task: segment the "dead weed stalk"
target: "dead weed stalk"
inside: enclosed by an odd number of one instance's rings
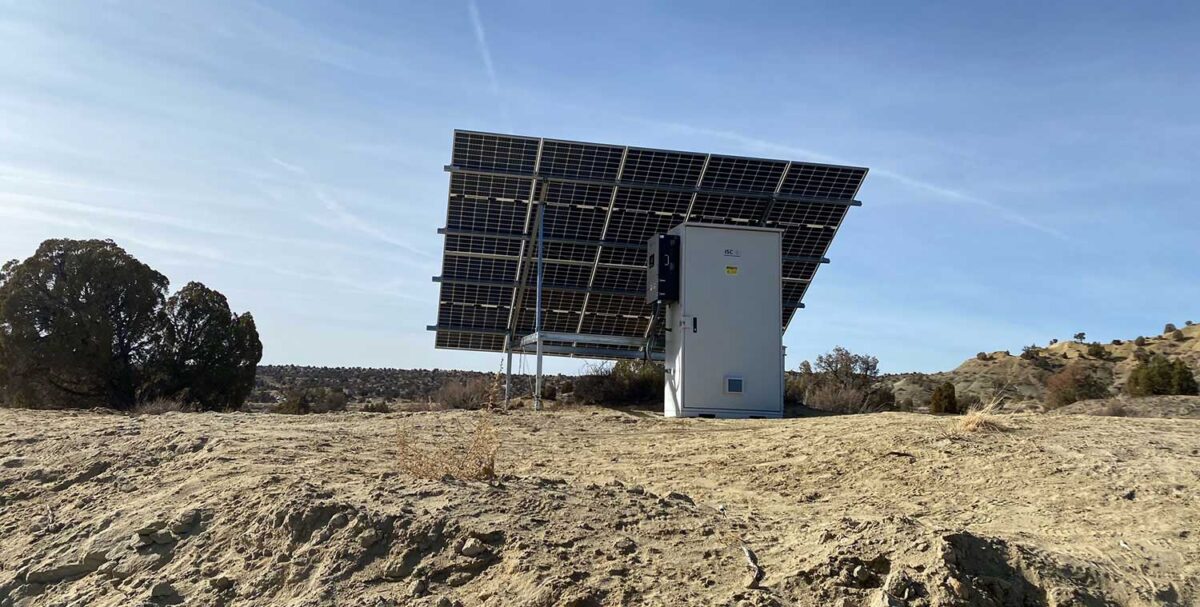
[[[946,432],[950,437],[957,437],[973,433],[990,433],[1007,432],[1012,428],[1002,422],[999,413],[1004,398],[995,395],[987,403],[972,409],[951,423]]]
[[[402,429],[398,436],[399,468],[412,476],[437,480],[447,476],[464,480],[492,480],[496,477],[495,462],[500,443],[498,432],[487,415],[479,419],[472,430],[467,435],[446,437],[440,444],[421,446],[414,442],[407,431]]]

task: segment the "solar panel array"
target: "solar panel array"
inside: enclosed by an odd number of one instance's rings
[[[641,338],[653,346],[652,308],[644,302],[646,240],[685,221],[783,228],[783,329],[788,326],[844,217],[866,175],[864,168],[649,149],[455,130],[451,164],[445,168],[451,173],[442,271],[436,337],[438,348],[499,351],[534,330],[538,212],[544,225],[542,327],[544,331]],[[606,346],[610,350],[640,351],[640,346]]]

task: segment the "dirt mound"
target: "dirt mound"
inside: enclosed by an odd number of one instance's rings
[[[845,518],[834,528],[825,530],[821,539],[828,548],[818,553],[780,585],[791,596],[815,596],[820,604],[935,606],[939,605],[1005,606],[1010,605],[1105,605],[1114,603],[1101,588],[1103,583],[1095,567],[1086,563],[1069,563],[1027,547],[1012,545],[1001,539],[977,535],[967,531],[933,530],[908,517],[889,517],[881,520],[867,521]]]
[[[1196,599],[1199,546],[1190,532],[1200,520],[1193,463],[1200,427],[1190,420],[1125,420],[1075,416],[1012,415],[1010,433],[960,438],[945,433],[944,420],[923,415],[888,414],[776,421],[672,420],[580,407],[544,413],[520,412],[493,418],[504,444],[499,465],[504,475],[492,483],[417,479],[398,471],[394,441],[399,430],[443,442],[464,439],[479,413],[335,414],[302,417],[253,414],[172,414],[140,417],[74,412],[0,411],[0,605],[358,605],[497,606],[519,605],[942,606],[1187,604]]]
[[[3,460],[3,546],[0,551],[0,606],[70,602],[94,605],[163,604],[248,605],[398,605],[402,604],[571,605],[635,604],[661,596],[664,602],[744,589],[748,566],[736,542],[736,523],[717,510],[699,507],[685,494],[658,495],[614,480],[604,485],[534,477],[503,477],[491,483],[419,480],[388,470],[362,478],[351,464],[334,476],[241,460],[232,444],[160,428],[147,433],[145,419],[108,416],[111,426],[80,436],[28,436],[0,441],[23,454]],[[173,414],[161,418],[176,423],[198,420],[235,425],[251,416]],[[282,417],[253,416],[265,426]],[[69,446],[90,443],[95,447],[79,450]],[[334,446],[314,440],[317,450]],[[660,579],[683,581],[662,587]]]

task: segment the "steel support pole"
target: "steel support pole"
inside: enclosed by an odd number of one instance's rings
[[[535,331],[537,335],[536,354],[536,365],[534,411],[542,410],[543,355],[541,331],[542,327],[541,319],[542,309],[543,271],[544,250],[543,246],[544,228],[544,203],[539,206],[538,219],[538,235],[536,292],[535,325]]]
[[[509,339],[509,346],[506,350],[506,366],[504,390],[504,410],[508,409],[511,396],[511,385],[512,363],[513,356],[511,344],[511,336]]]

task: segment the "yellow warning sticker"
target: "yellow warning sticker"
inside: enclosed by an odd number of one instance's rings
[[[727,275],[737,275],[739,270],[738,266],[726,266],[725,271]]]

